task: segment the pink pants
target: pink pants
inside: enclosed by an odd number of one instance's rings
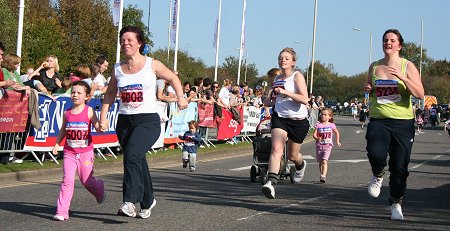
[[[64,154],[63,171],[64,174],[59,195],[57,202],[57,208],[56,215],[64,216],[65,220],[69,218],[69,211],[70,205],[74,190],[75,176],[76,171],[81,182],[87,190],[99,201],[104,195],[104,182],[101,180],[97,180],[93,175],[94,154],[93,151],[86,152],[77,154],[70,154],[66,153]]]

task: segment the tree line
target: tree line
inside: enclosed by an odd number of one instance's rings
[[[110,0],[26,0],[23,35],[21,74],[29,67],[38,67],[47,56],[54,55],[58,57],[61,68],[60,72],[63,76],[73,71],[78,64],[92,64],[98,55],[106,56],[112,68],[116,56],[117,28],[113,24]],[[361,98],[363,94],[362,87],[367,78],[367,72],[351,76],[340,75],[334,68],[332,64],[327,64],[315,60],[313,94],[322,96],[326,99],[345,101],[355,97]],[[424,47],[422,61],[422,78],[426,94],[435,95],[439,101],[445,103],[450,101],[450,90],[448,86],[450,82],[450,63],[446,60],[434,60],[427,56],[427,51]],[[15,52],[17,42],[18,6],[19,0],[0,0],[0,39],[7,47],[7,52]],[[182,82],[186,81],[193,82],[194,78],[203,77],[214,78],[214,66],[209,66],[200,58],[192,57],[187,50],[178,50],[178,70]],[[141,27],[145,33],[148,46],[153,47],[152,36],[147,27],[142,21],[144,11],[131,4],[124,8],[123,25],[132,25]],[[248,63],[244,59],[241,68],[241,82],[246,81],[253,87],[260,85],[263,81],[267,81],[266,70],[257,70],[255,63]],[[238,57],[228,56],[218,68],[218,80],[221,84],[223,79],[236,80],[238,71]],[[403,52],[403,56],[415,64],[419,69],[420,55],[420,48],[417,44],[405,42]],[[169,59],[166,48],[153,51],[149,55],[161,61],[169,67],[173,66],[173,51],[169,51]],[[301,70],[304,74],[308,70]]]

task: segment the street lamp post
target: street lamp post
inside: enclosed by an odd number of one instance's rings
[[[318,0],[315,0],[314,9],[314,13],[313,28],[312,45],[311,64],[311,77],[310,90],[310,94],[312,94],[313,85],[314,69],[314,62],[315,50],[316,34],[317,16]]]
[[[422,66],[423,50],[423,21],[424,20],[420,19],[421,25],[421,36],[420,51],[420,56],[419,71],[420,76],[422,76]]]
[[[365,31],[370,33],[370,42],[369,57],[369,65],[373,62],[371,61],[372,59],[372,31],[360,29],[360,28],[353,27],[352,30],[359,31]]]
[[[305,67],[306,73],[306,82],[308,86],[309,78],[309,67],[310,63],[309,65],[310,60],[309,62],[310,50],[311,45],[312,44],[308,43],[308,49],[307,58],[306,69]],[[294,41],[294,43],[301,44],[303,44],[299,41]]]

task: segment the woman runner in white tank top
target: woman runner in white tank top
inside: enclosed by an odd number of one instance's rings
[[[291,48],[285,48],[279,53],[278,62],[282,74],[276,77],[272,87],[272,92],[273,96],[268,99],[273,103],[274,101],[274,110],[271,121],[271,130],[272,148],[269,161],[268,174],[268,180],[263,187],[262,191],[265,196],[270,199],[275,199],[275,189],[279,176],[280,164],[285,145],[287,146],[288,159],[295,163],[296,170],[293,181],[298,184],[303,178],[306,163],[300,153],[301,145],[309,130],[309,123],[307,119],[307,111],[306,106],[308,103],[308,95],[306,83],[303,75],[299,72],[294,70],[296,63],[296,52]],[[265,103],[270,104],[270,102]]]

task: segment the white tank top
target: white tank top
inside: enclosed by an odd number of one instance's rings
[[[279,117],[291,119],[303,119],[307,117],[308,113],[305,105],[292,99],[292,98],[279,94],[276,97],[275,106],[275,110]],[[298,94],[300,90],[296,86],[294,82],[294,77],[297,72],[296,70],[292,75],[285,78],[286,79],[281,79],[282,75],[277,76],[273,84],[273,87],[282,87],[286,90],[293,93]]]
[[[147,57],[144,67],[138,72],[134,74],[125,74],[123,73],[119,63],[115,64],[114,71],[121,101],[120,106],[119,113],[128,115],[132,114],[149,113],[157,113],[156,96],[156,76],[152,67],[152,58]]]

